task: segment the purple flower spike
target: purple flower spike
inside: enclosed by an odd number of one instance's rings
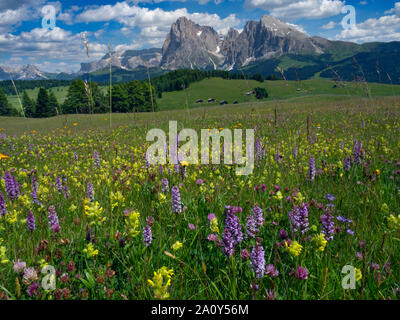
[[[230,229],[226,228],[225,228],[223,232],[222,240],[223,244],[222,248],[223,252],[227,257],[231,257],[234,251],[234,246],[232,237]]]
[[[29,231],[33,232],[35,229],[35,218],[33,213],[30,209],[27,214],[27,227]]]
[[[249,238],[255,238],[259,230],[258,230],[255,218],[253,215],[251,215],[247,217],[246,230],[246,237]]]
[[[263,247],[259,244],[257,243],[253,248],[250,257],[251,261],[250,263],[250,267],[255,273],[257,278],[261,279],[264,275],[265,269],[265,260],[264,251]]]
[[[304,234],[308,229],[309,224],[308,219],[308,208],[306,204],[304,203],[303,202],[301,206],[295,206],[293,210],[289,213],[289,218],[291,222],[294,232],[301,232],[301,234]]]
[[[172,203],[172,211],[175,213],[181,213],[182,211],[182,206],[180,193],[179,188],[178,186],[174,186],[171,191]]]
[[[54,205],[51,205],[49,208],[49,213],[48,217],[50,228],[54,233],[58,233],[60,232],[60,228],[59,221]]]
[[[316,171],[315,158],[312,156],[309,160],[309,164],[308,175],[309,181],[312,182],[314,181],[316,175]]]
[[[150,246],[150,245],[152,241],[152,234],[151,227],[147,225],[143,230],[143,241],[146,247]]]
[[[260,207],[256,205],[253,209],[252,211],[255,219],[258,226],[262,226],[264,224],[263,211]]]
[[[4,175],[5,185],[7,196],[12,200],[16,199],[18,198],[20,193],[19,189],[19,185],[15,177],[8,171],[6,171]]]
[[[87,198],[91,201],[89,202],[93,202],[94,200],[94,188],[92,184],[92,183],[89,182],[87,186]]]
[[[4,197],[2,193],[0,191],[0,214],[1,216],[5,216],[6,213],[7,215],[6,203],[4,199]]]

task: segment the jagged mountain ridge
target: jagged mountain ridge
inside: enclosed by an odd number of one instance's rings
[[[10,75],[13,80],[37,80],[48,79],[47,74],[39,70],[36,66],[28,64],[29,65],[24,65],[20,67],[15,68],[11,68],[6,66],[0,66],[0,80],[10,80]]]
[[[303,60],[311,66],[306,66],[306,73],[311,75],[323,71],[328,65],[333,66],[338,62],[355,56],[363,52],[367,54],[378,58],[380,54],[388,55],[387,50],[382,53],[380,51],[386,43],[373,43],[359,44],[341,41],[332,41],[319,37],[311,37],[294,26],[271,16],[264,15],[259,21],[248,21],[241,32],[235,29],[231,28],[225,36],[218,34],[212,27],[199,25],[184,17],[179,18],[171,27],[162,48],[118,51],[112,53],[111,63],[114,69],[113,74],[117,73],[119,81],[127,81],[147,74],[146,68],[150,68],[151,74],[159,74],[166,71],[185,68],[194,69],[212,69],[235,70],[240,69],[246,73],[251,72],[260,72],[266,76],[276,71],[276,66],[280,65],[281,61],[290,59],[292,66],[285,64],[286,68],[295,68],[305,64],[296,62]],[[9,80],[11,75],[14,80],[73,79],[79,77],[89,72],[93,75],[99,72],[99,78],[103,79],[102,74],[108,72],[110,58],[107,53],[98,61],[87,63],[82,63],[80,72],[71,74],[65,73],[53,74],[40,71],[37,67],[30,65],[12,69],[5,67],[0,67],[0,80]],[[387,48],[400,47],[400,43],[395,43]]]
[[[111,62],[112,66],[127,70],[132,70],[140,66],[145,66],[147,63],[147,67],[159,67],[162,56],[161,53],[161,49],[157,48],[150,48],[152,49],[134,50],[129,50],[116,52],[112,52],[111,57]],[[98,61],[96,62],[85,63],[81,63],[81,70],[77,73],[84,74],[82,73],[92,72],[108,67],[110,64],[110,58],[108,54],[107,54]]]
[[[162,48],[162,58],[160,66],[164,69],[175,70],[183,67],[204,69],[212,65],[216,69],[224,61],[224,57],[220,52],[220,36],[213,28],[206,26],[201,26],[184,17],[180,17],[171,27],[170,33],[167,36]]]
[[[170,69],[178,69],[184,67],[191,68],[196,67],[202,69],[210,68],[230,70],[247,65],[251,62],[278,57],[284,54],[300,53],[309,54],[322,54],[326,45],[323,41],[317,41],[294,27],[271,16],[264,15],[260,21],[248,21],[241,33],[231,27],[226,36],[219,36],[216,31],[209,27],[203,27],[185,18],[180,18],[171,26],[171,30],[163,46],[163,57],[161,61],[161,68]]]

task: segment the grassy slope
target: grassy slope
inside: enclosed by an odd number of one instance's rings
[[[352,83],[347,83],[347,86],[343,88],[333,88],[334,82],[324,79],[316,79],[300,81],[265,81],[263,84],[253,80],[226,80],[218,78],[210,78],[193,84],[185,91],[164,92],[162,98],[158,100],[159,110],[185,109],[187,100],[189,108],[218,105],[220,100],[227,100],[230,104],[236,100],[240,103],[257,101],[254,96],[247,96],[246,92],[256,87],[261,87],[266,88],[269,94],[267,101],[298,98],[301,97],[312,97],[316,95],[333,95],[332,99],[340,99],[339,96],[365,96],[365,87]],[[372,96],[385,96],[400,95],[400,86],[380,84],[369,84]],[[59,102],[63,103],[67,94],[68,87],[57,87],[49,89],[54,92]],[[208,98],[213,98],[217,100],[217,103],[210,103],[196,104],[195,101],[200,99],[207,101]],[[29,96],[36,99],[39,88],[32,90],[26,90]],[[10,102],[17,107],[18,103],[16,96],[8,96]],[[102,88],[106,90],[109,88]]]
[[[55,87],[48,89],[50,90],[54,93],[57,99],[60,103],[64,102],[65,99],[67,94],[68,88],[68,86],[64,86],[60,87]],[[36,99],[38,94],[39,88],[34,88],[36,89],[28,89],[26,90],[28,94],[31,98]],[[9,101],[12,105],[16,107],[19,106],[19,103],[16,95],[11,95],[13,96],[8,96]],[[20,92],[20,98],[22,98],[22,92]]]
[[[266,101],[288,99],[318,95],[348,96],[366,96],[364,87],[353,83],[347,83],[346,87],[342,88],[333,88],[334,82],[324,79],[319,79],[307,80],[298,82],[294,81],[267,81],[260,83],[256,81],[234,80],[225,80],[217,78],[211,78],[191,85],[186,91],[179,91],[163,93],[162,99],[157,100],[161,110],[183,109],[186,105],[186,98],[190,108],[202,106],[216,105],[219,103],[208,103],[196,104],[195,101],[201,99],[205,101],[209,98],[213,98],[219,101],[226,100],[230,103],[236,100],[240,103],[257,101],[254,96],[247,96],[245,92],[256,87],[265,87],[270,95]],[[379,84],[369,84],[372,97],[377,96],[383,96],[400,95],[400,86],[394,86]]]

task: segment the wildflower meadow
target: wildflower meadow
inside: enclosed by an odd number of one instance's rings
[[[130,115],[113,115],[113,127],[109,129],[107,115],[73,116],[25,121],[8,128],[7,121],[1,122],[0,147],[0,299],[66,300],[104,299],[115,300],[159,299],[194,300],[212,299],[243,300],[273,300],[400,299],[400,102],[394,98],[367,99],[362,98],[275,104],[265,103]],[[235,175],[235,164],[192,164],[182,161],[178,164],[152,165],[146,160],[146,151],[151,143],[146,141],[146,133],[153,128],[160,128],[168,132],[168,120],[177,121],[178,129],[254,129],[254,169],[250,175]]]

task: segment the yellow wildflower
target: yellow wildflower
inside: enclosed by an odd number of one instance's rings
[[[210,228],[212,232],[219,233],[218,220],[216,217],[214,218],[210,221]]]
[[[280,201],[281,200],[283,199],[283,195],[282,195],[281,191],[279,191],[275,194],[274,198]]]
[[[44,260],[46,259],[41,259],[39,262],[40,268],[43,269],[44,267],[48,265],[48,263]]]
[[[89,225],[93,225],[99,222],[102,222],[103,218],[100,217],[103,211],[103,209],[96,200],[96,202],[91,202],[87,199],[85,199],[84,210],[85,214],[88,218],[90,220]]]
[[[324,234],[320,233],[320,234],[313,237],[312,241],[319,247],[318,250],[319,251],[324,251],[327,243],[327,239],[326,241]]]
[[[391,214],[388,219],[388,222],[389,226],[391,229],[400,230],[400,215],[397,216],[397,217]]]
[[[360,281],[362,278],[362,273],[360,269],[356,268],[354,268],[355,272],[356,281]]]
[[[176,251],[180,249],[183,245],[181,242],[177,241],[171,246],[174,251]]]
[[[9,156],[5,155],[0,153],[0,160],[4,160],[2,159],[6,160],[9,159]]]
[[[7,264],[9,261],[6,256],[6,247],[2,246],[0,248],[0,263],[3,264]]]
[[[302,195],[299,191],[296,198],[295,196],[294,198],[296,201],[296,202],[300,203],[304,201],[305,199],[304,195],[303,197]]]
[[[171,278],[174,274],[172,269],[168,270],[164,265],[163,267],[159,269],[155,272],[152,280],[149,279],[148,282],[153,289],[155,298],[160,299],[168,299],[169,297],[168,288],[171,284]]]
[[[389,208],[387,204],[385,203],[383,203],[381,207],[381,211],[386,214],[389,213]]]
[[[189,162],[185,161],[181,161],[180,164],[180,165],[184,167],[189,165]]]
[[[302,250],[303,246],[301,245],[296,241],[292,241],[291,245],[289,247],[286,241],[285,244],[287,250],[291,255],[295,256],[299,256]]]
[[[139,221],[140,213],[136,211],[130,211],[126,216],[125,220],[128,230],[129,235],[133,237],[135,237],[140,233],[139,226]]]
[[[87,248],[83,249],[83,252],[86,253],[87,257],[90,258],[95,256],[98,255],[99,251],[96,249],[94,249],[93,244],[90,242],[87,246]]]
[[[166,195],[162,193],[159,193],[158,196],[158,200],[160,204],[163,203],[165,203],[167,199]]]
[[[111,194],[110,194],[112,209],[113,209],[121,204],[123,204],[125,201],[125,199],[120,191],[115,192],[117,193],[111,192]]]

